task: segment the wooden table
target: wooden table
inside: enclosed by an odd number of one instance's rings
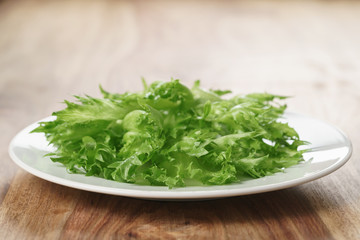
[[[0,1],[0,181],[0,239],[74,239],[78,238],[113,239],[347,239],[360,239],[360,157],[358,148],[360,140],[360,2],[266,1],[262,2],[214,1],[175,1]],[[41,180],[19,169],[10,159],[7,150],[11,138],[24,127],[62,108],[64,99],[72,99],[72,95],[84,93],[99,97],[98,84],[113,92],[137,91],[141,89],[141,75],[149,81],[179,78],[190,87],[195,79],[201,79],[203,87],[229,89],[236,93],[267,92],[295,96],[288,101],[289,110],[319,118],[343,129],[351,138],[354,148],[353,156],[347,164],[332,174],[316,181],[281,191],[209,201],[191,202],[158,202],[99,194],[72,189]]]

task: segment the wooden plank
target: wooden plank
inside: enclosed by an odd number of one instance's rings
[[[312,208],[305,195],[297,188],[251,196],[247,196],[216,200],[180,202],[161,202],[119,197],[81,191],[76,190],[50,183],[23,172],[19,171],[0,209],[0,235],[8,239],[33,238],[52,238],[73,239],[83,238],[92,239],[110,238],[167,239],[205,239],[209,237],[209,233],[216,239],[243,237],[245,239],[278,239],[284,237],[295,239],[299,237],[304,238],[331,238],[330,232]]]
[[[0,235],[2,239],[15,239],[36,238],[49,239],[60,235],[68,216],[72,213],[76,203],[77,198],[81,195],[82,192],[51,183],[40,179],[22,171],[19,171],[11,185],[8,193],[0,208]]]

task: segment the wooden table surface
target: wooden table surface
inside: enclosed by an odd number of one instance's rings
[[[360,239],[360,157],[359,153],[360,133],[360,2],[314,1],[188,1],[174,0],[170,1],[0,1],[0,239],[200,239]],[[143,75],[149,81],[179,78],[190,87],[195,79],[201,79],[203,87],[229,89],[236,93],[267,92],[295,96],[288,101],[289,110],[315,117],[337,126],[350,136],[354,148],[353,155],[347,164],[335,172],[318,180],[288,189],[261,194],[198,202],[158,202],[99,194],[68,188],[39,179],[18,168],[10,159],[7,150],[11,138],[24,127],[64,107],[60,102],[77,94],[99,95],[98,84],[113,92],[137,91],[143,88],[140,79]]]

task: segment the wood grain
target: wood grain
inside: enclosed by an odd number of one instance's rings
[[[0,162],[0,239],[233,239],[360,239],[360,169],[359,165],[360,121],[360,2],[350,1],[176,1],[76,1],[0,1]],[[335,173],[313,182],[282,191],[219,200],[195,202],[158,202],[96,194],[63,187],[29,175],[14,165],[8,156],[7,147],[12,137],[25,126],[63,107],[61,102],[77,94],[99,95],[97,87],[100,83],[108,90],[121,92],[141,90],[141,75],[149,81],[179,78],[189,86],[198,78],[206,88],[228,88],[237,93],[260,91],[295,96],[287,102],[290,110],[313,116],[338,126],[348,134],[353,142],[354,150],[351,160]]]
[[[331,238],[331,234],[325,225],[312,209],[311,204],[304,199],[302,192],[295,188],[277,192],[260,194],[255,197],[251,196],[208,201],[182,202],[160,202],[118,197],[80,191],[71,189],[47,182],[20,171],[17,175],[2,206],[0,219],[4,237],[12,236],[17,239],[29,236],[41,236],[47,238],[59,235],[61,239],[96,238],[108,239],[115,236],[119,238],[160,239],[208,239],[210,235],[215,239],[233,238],[235,236],[240,236],[244,238],[269,239],[278,239],[284,237],[291,239],[300,236],[307,238],[318,238],[322,237]],[[29,216],[39,216],[35,220]]]

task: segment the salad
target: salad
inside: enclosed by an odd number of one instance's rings
[[[304,151],[299,151],[298,147],[307,143],[299,138],[297,132],[281,119],[286,107],[283,102],[287,97],[263,93],[255,93],[224,98],[231,91],[213,90],[205,90],[200,87],[200,81],[196,81],[191,89],[177,80],[165,82],[158,81],[149,85],[144,81],[144,91],[135,93],[110,93],[100,87],[103,98],[96,98],[89,96],[76,96],[76,102],[65,101],[66,109],[52,113],[56,117],[53,121],[41,122],[33,132],[44,133],[49,143],[56,147],[56,151],[48,154],[52,161],[62,163],[70,173],[80,173],[89,176],[95,176],[115,181],[145,185],[169,186],[169,188],[199,185],[221,185],[240,181],[245,177],[258,178],[279,172],[302,161]]]

